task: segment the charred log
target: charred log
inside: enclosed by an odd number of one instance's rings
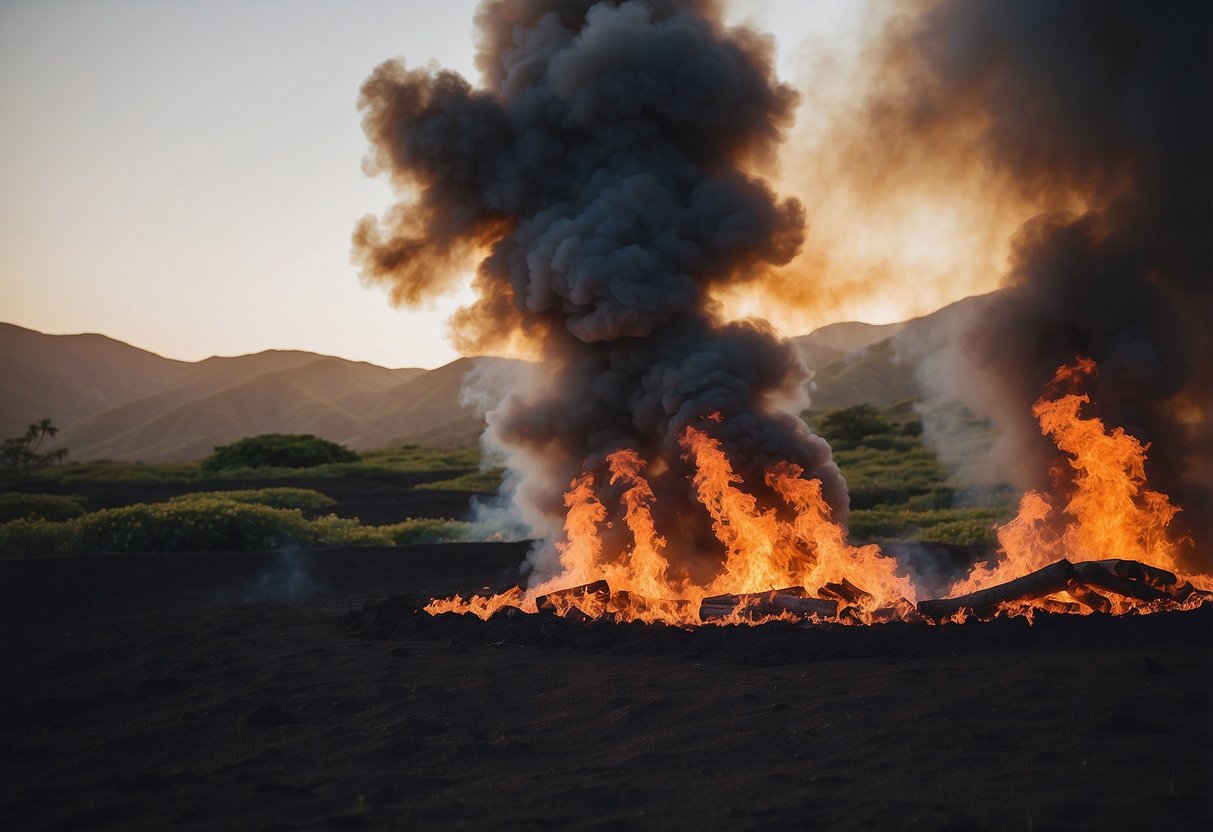
[[[845,578],[838,582],[830,582],[822,586],[818,593],[820,597],[837,601],[846,604],[858,604],[862,601],[871,601],[874,596],[853,584]]]
[[[701,602],[699,616],[702,621],[715,620],[729,617],[735,614],[746,619],[755,619],[787,613],[799,616],[835,617],[839,605],[833,600],[807,597],[806,591],[801,587],[792,587],[758,593],[730,594],[708,597]]]
[[[679,599],[652,598],[628,591],[618,591],[611,594],[608,610],[624,618],[655,616],[684,619],[691,605],[690,601]]]
[[[894,621],[921,621],[922,617],[913,603],[904,598],[899,598],[891,606],[875,609],[869,615],[869,623],[888,623]]]
[[[536,598],[536,606],[539,611],[561,615],[567,615],[575,608],[590,618],[599,618],[606,612],[611,596],[610,588],[606,581],[600,580],[591,583],[551,592]]]
[[[1106,562],[1090,561],[1074,564],[1074,573],[1076,580],[1090,587],[1106,590],[1123,596],[1147,602],[1151,602],[1170,597],[1167,593],[1142,580],[1137,580],[1117,574],[1105,565]],[[1134,563],[1122,561],[1112,563]],[[1172,586],[1175,581],[1172,574]]]
[[[1078,580],[1072,580],[1066,590],[1068,594],[1083,606],[1095,612],[1108,613],[1112,611],[1112,603],[1108,598],[1092,589],[1085,584]]]
[[[1118,559],[1105,559],[1101,560],[1082,562],[1089,564],[1098,565],[1117,576],[1143,582],[1157,589],[1167,592],[1168,588],[1175,587],[1178,582],[1177,576],[1172,572],[1134,560]]]
[[[1075,567],[1067,560],[1063,559],[1039,570],[999,585],[958,597],[924,601],[918,604],[918,611],[927,618],[938,619],[946,618],[964,609],[969,609],[979,616],[995,612],[1000,605],[1044,597],[1067,589],[1075,573]]]
[[[1083,604],[1050,598],[1042,598],[1034,601],[1029,605],[1026,601],[1023,605],[1025,610],[1031,607],[1047,613],[1070,615],[1076,615],[1083,614],[1087,609]]]

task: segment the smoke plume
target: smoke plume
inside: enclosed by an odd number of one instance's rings
[[[539,357],[539,376],[509,394],[489,416],[488,440],[506,456],[515,507],[547,545],[559,538],[565,510],[561,497],[575,475],[592,470],[618,533],[622,509],[604,474],[606,454],[627,446],[644,456],[656,500],[653,518],[686,569],[709,570],[721,554],[706,512],[697,504],[678,439],[687,426],[708,427],[747,482],[761,488],[764,467],[777,461],[792,461],[823,482],[825,497],[839,516],[847,509],[845,486],[825,444],[799,420],[807,374],[793,349],[759,321],[722,321],[711,291],[759,278],[795,257],[804,237],[804,207],[794,199],[779,199],[754,171],[770,161],[793,116],[797,95],[774,78],[770,40],[746,28],[727,28],[713,0],[487,0],[478,13],[480,87],[449,71],[408,68],[393,60],[379,66],[361,90],[365,130],[373,145],[366,170],[389,175],[403,199],[382,218],[365,218],[355,231],[355,257],[368,280],[385,283],[398,303],[416,304],[452,288],[473,262],[478,300],[451,321],[457,344],[473,352],[525,340]],[[540,572],[549,567],[542,548],[533,560]]]
[[[1057,367],[1083,354],[1098,361],[1099,373],[1088,412],[1151,443],[1149,473],[1152,486],[1168,492],[1187,509],[1181,516],[1207,553],[1213,551],[1208,496],[1213,465],[1210,325],[1213,320],[1213,155],[1209,151],[1213,137],[1213,6],[1206,3],[1143,3],[1130,0],[942,0],[897,21],[884,45],[884,86],[869,102],[870,129],[894,140],[907,159],[928,149],[977,162],[1019,198],[1046,209],[1021,226],[1012,241],[1011,267],[1003,290],[967,337],[975,368],[997,387],[999,406],[987,411],[1042,480],[1052,468],[1064,471],[1028,411]]]

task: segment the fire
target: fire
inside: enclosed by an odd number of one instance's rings
[[[762,506],[755,496],[738,487],[741,483],[719,442],[700,429],[688,427],[680,440],[686,459],[694,465],[693,486],[725,554],[717,575],[706,584],[695,584],[687,574],[675,571],[663,553],[669,543],[656,527],[650,508],[656,498],[644,474],[646,463],[635,450],[621,449],[607,457],[611,485],[624,487],[620,498],[630,542],[622,551],[608,552],[600,532],[609,512],[596,495],[594,476],[587,472],[573,481],[566,495],[565,540],[558,544],[562,574],[534,587],[497,596],[435,600],[426,609],[431,612],[466,612],[486,618],[507,605],[534,612],[541,604],[574,608],[591,617],[602,613],[595,593],[567,596],[560,591],[604,581],[610,592],[608,609],[620,619],[687,625],[701,624],[705,602],[724,596],[739,596],[734,609],[718,618],[723,621],[756,621],[788,616],[787,607],[837,613],[836,603],[808,597],[805,587],[820,588],[846,606],[855,620],[896,617],[895,610],[911,607],[916,595],[909,578],[896,574],[896,561],[883,556],[876,545],[857,547],[847,543],[845,529],[833,520],[819,481],[803,478],[802,468],[786,462],[766,471],[765,482],[780,499],[780,505]],[[775,592],[784,600],[779,608],[767,610]]]
[[[1094,361],[1080,356],[1073,364],[1060,366],[1045,393],[1035,404],[1032,411],[1042,429],[1067,456],[1067,469],[1057,472],[1059,497],[1031,490],[1022,496],[1017,516],[997,531],[1002,559],[994,568],[977,567],[967,580],[952,586],[952,594],[964,594],[990,587],[1039,569],[1063,557],[1076,562],[1113,558],[1136,561],[1182,575],[1181,554],[1190,542],[1169,531],[1169,525],[1180,509],[1164,494],[1147,489],[1145,469],[1148,446],[1118,427],[1109,431],[1100,419],[1083,417],[1081,408],[1091,402],[1088,394],[1060,391],[1076,389],[1098,372]],[[1043,598],[1034,606],[1046,608],[1057,603],[1074,603],[1075,590]],[[1187,576],[1192,585],[1207,589],[1213,581],[1208,575]],[[1113,609],[1122,613],[1136,605],[1117,600]],[[1089,604],[1077,611],[1091,611]]]
[[[757,623],[775,618],[836,620],[854,624],[903,619],[963,620],[974,611],[1030,616],[1040,609],[1055,612],[1123,612],[1194,606],[1208,600],[1213,581],[1209,576],[1181,576],[1181,554],[1187,543],[1168,529],[1179,508],[1165,495],[1145,488],[1146,445],[1119,428],[1108,431],[1099,419],[1082,416],[1088,395],[1062,390],[1077,388],[1097,372],[1093,361],[1083,358],[1061,368],[1032,410],[1043,430],[1067,456],[1067,469],[1058,473],[1057,495],[1032,491],[1023,495],[1017,516],[998,530],[1001,560],[993,567],[981,566],[953,586],[948,599],[924,602],[915,610],[915,586],[875,544],[853,546],[824,499],[820,480],[806,478],[801,467],[784,461],[765,470],[764,484],[777,499],[767,506],[746,489],[719,442],[704,429],[688,426],[679,440],[685,459],[694,467],[691,484],[724,554],[718,570],[707,583],[698,583],[664,556],[670,543],[657,527],[651,509],[656,497],[645,475],[646,461],[633,449],[621,449],[607,456],[610,485],[618,488],[627,543],[608,546],[603,534],[611,512],[597,495],[595,476],[588,472],[573,480],[565,496],[565,539],[557,545],[562,573],[526,590],[515,588],[499,595],[434,600],[426,609],[429,613],[460,612],[486,618],[505,608],[598,618],[610,612],[616,619],[692,626],[704,623]]]

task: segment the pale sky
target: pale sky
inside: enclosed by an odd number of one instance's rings
[[[411,67],[434,61],[475,81],[473,17],[476,0],[348,0],[5,0],[0,3],[0,320],[51,333],[99,332],[172,358],[190,360],[276,348],[309,350],[392,366],[437,366],[458,357],[446,340],[444,320],[460,299],[423,311],[393,310],[381,289],[363,287],[349,258],[351,229],[361,216],[382,211],[393,199],[385,182],[364,177],[359,165],[367,147],[356,105],[360,84],[381,60],[401,56]],[[861,4],[844,0],[748,0],[732,12],[777,35],[781,73],[790,81],[815,41],[843,49],[865,25]]]

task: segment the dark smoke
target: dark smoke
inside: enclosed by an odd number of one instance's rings
[[[845,487],[825,442],[811,434],[798,417],[807,375],[795,352],[760,322],[720,322],[711,298],[712,288],[757,278],[794,257],[804,238],[804,209],[797,200],[781,200],[752,172],[771,159],[796,105],[796,94],[774,79],[770,41],[749,30],[724,27],[718,5],[707,0],[586,1],[490,0],[479,11],[481,88],[447,71],[408,69],[394,60],[378,67],[361,91],[365,129],[373,144],[367,171],[388,173],[406,196],[385,218],[363,220],[355,234],[355,256],[367,278],[388,284],[396,301],[412,305],[450,288],[470,261],[479,259],[474,284],[480,299],[452,320],[456,340],[467,350],[484,350],[526,337],[542,357],[534,389],[509,396],[489,417],[489,440],[507,453],[516,484],[515,505],[548,542],[557,537],[565,512],[561,494],[582,470],[595,471],[604,503],[615,506],[604,476],[604,455],[624,446],[646,457],[657,498],[655,518],[673,556],[708,565],[718,553],[705,512],[692,510],[690,473],[677,442],[686,425],[709,426],[749,484],[759,488],[767,464],[788,459],[824,481],[827,498],[841,516],[848,508]],[[718,411],[720,424],[704,421]]]
[[[1088,411],[1150,443],[1150,486],[1168,492],[1186,509],[1180,516],[1207,559],[1213,555],[1213,523],[1208,496],[1213,465],[1213,379],[1210,329],[1213,324],[1213,4],[1128,0],[944,0],[900,21],[885,45],[889,84],[872,102],[874,125],[897,144],[964,150],[1022,197],[1048,210],[1021,226],[1004,290],[968,336],[973,358],[1002,388],[1002,405],[989,415],[1016,438],[1020,453],[1033,457],[1039,480],[1058,462],[1028,410],[1056,368],[1082,354],[1097,360],[1100,370]]]

